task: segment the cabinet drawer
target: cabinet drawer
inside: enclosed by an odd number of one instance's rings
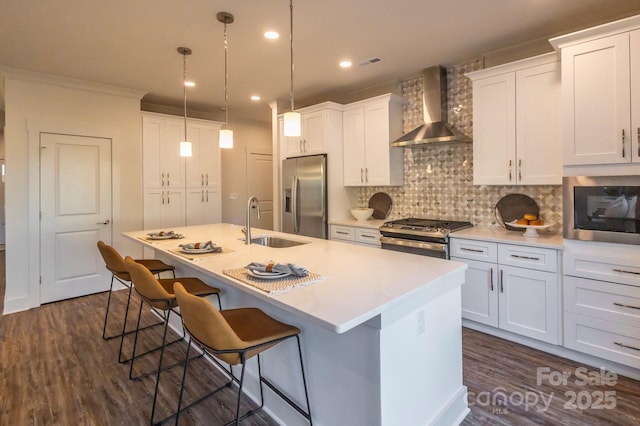
[[[565,347],[636,368],[640,368],[640,327],[633,327],[599,319],[571,313],[565,313]]]
[[[374,229],[359,228],[355,228],[355,241],[362,244],[366,244],[371,245],[380,246],[380,236],[381,236],[380,232]]]
[[[640,288],[632,286],[624,285],[569,276],[564,276],[564,299],[565,311],[632,326],[640,326]]]
[[[458,257],[466,259],[476,260],[497,263],[497,243],[482,241],[451,238],[450,241],[450,257]]]
[[[637,261],[640,257],[640,248],[630,245],[621,245],[625,247],[614,245],[602,245],[595,243],[593,245],[581,247],[577,249],[569,245],[563,254],[564,274],[569,275],[636,286],[640,286],[640,265]]]
[[[334,240],[355,241],[355,235],[354,228],[347,226],[331,225],[330,239]]]
[[[498,245],[498,262],[502,265],[506,265],[551,272],[557,272],[557,251],[552,249],[504,244]]]

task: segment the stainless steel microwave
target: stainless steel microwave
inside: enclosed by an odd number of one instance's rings
[[[563,238],[570,239],[631,244],[640,244],[640,179],[640,175],[634,176],[603,176],[595,177],[579,176],[563,178]]]

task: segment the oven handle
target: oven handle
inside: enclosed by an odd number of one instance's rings
[[[446,252],[447,248],[447,244],[434,243],[401,239],[389,237],[381,237],[380,240],[381,244],[387,244],[422,249],[426,249],[434,251],[442,252]]]

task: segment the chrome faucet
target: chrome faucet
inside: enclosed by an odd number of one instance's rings
[[[246,227],[242,230],[245,234],[245,244],[250,245],[251,243],[251,227],[250,223],[251,215],[251,211],[252,207],[256,206],[257,210],[257,218],[261,219],[260,204],[259,200],[254,196],[250,196],[247,203],[246,222]]]

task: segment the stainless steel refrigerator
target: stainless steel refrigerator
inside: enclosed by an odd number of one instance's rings
[[[283,187],[282,228],[283,232],[327,239],[328,234],[327,227],[327,167],[326,155],[315,155],[303,157],[291,158],[283,160]]]

